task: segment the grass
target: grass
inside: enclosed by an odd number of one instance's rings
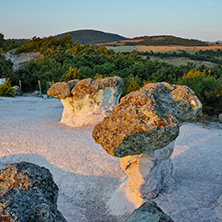
[[[126,46],[122,45],[116,46],[110,46],[106,47],[113,50],[118,53],[119,52],[131,52],[135,50],[137,51],[144,52],[149,51],[147,52],[153,51],[154,53],[157,52],[179,52],[179,50],[183,50],[189,52],[190,54],[194,54],[196,52],[200,50],[213,50],[222,49],[222,44],[216,45],[218,44],[211,44],[213,45],[205,46],[197,46],[193,47],[183,46],[144,46],[140,45],[136,46]],[[151,56],[152,61],[153,60],[157,58],[158,58],[159,61],[174,65],[174,66],[187,65],[188,62],[196,64],[197,67],[204,65],[207,67],[212,68],[218,64],[206,61],[198,61],[183,57],[177,57],[161,58],[163,59],[153,56]]]
[[[207,50],[213,50],[222,49],[222,44],[217,45],[215,44],[208,46],[193,46],[195,47],[181,46],[144,46],[140,45],[136,46],[109,46],[106,48],[114,50],[116,52],[131,52],[134,50],[144,52],[148,51],[149,53],[150,51],[157,52],[161,52],[176,51],[181,50],[188,51],[192,52],[192,51]]]
[[[159,58],[157,59],[161,62],[165,62],[172,65],[177,66],[183,65],[187,65],[188,62],[196,64],[197,67],[199,67],[203,65],[205,65],[207,67],[212,68],[216,65],[218,64],[206,61],[201,61],[193,60],[188,58],[182,57],[168,57],[170,58],[165,58],[161,59]],[[152,58],[151,56],[151,60],[158,58],[153,56]]]

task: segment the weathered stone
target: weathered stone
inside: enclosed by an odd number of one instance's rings
[[[69,85],[67,83],[63,82],[60,82],[53,84],[53,86],[49,88],[49,90],[47,92],[48,95],[53,97],[57,97],[61,99],[65,99],[65,98],[70,96],[71,95],[70,92]]]
[[[98,79],[94,81],[90,78],[81,80],[73,80],[67,83],[56,83],[49,89],[47,93],[51,96],[60,98],[64,108],[61,120],[61,122],[67,125],[75,127],[87,125],[93,125],[97,124],[100,120],[108,115],[111,111],[114,106],[118,103],[120,96],[122,92],[123,82],[120,77],[108,77],[103,79]]]
[[[222,114],[219,114],[218,118],[221,123],[222,123]]]
[[[14,89],[15,95],[16,96],[20,96],[22,94],[21,89],[19,86],[13,86],[12,88]]]
[[[122,98],[119,104],[114,107],[111,114],[94,127],[92,136],[97,143],[101,144],[105,151],[113,156],[122,157],[130,155],[135,155],[143,153],[148,153],[154,150],[162,148],[168,145],[172,141],[174,141],[179,134],[179,123],[185,121],[196,118],[201,112],[202,106],[199,100],[194,93],[189,87],[173,85],[164,82],[162,83],[155,83],[147,84],[139,90],[131,93]]]
[[[119,104],[114,107],[111,114],[94,127],[92,135],[95,141],[102,145],[103,149],[110,155],[120,157],[120,165],[128,176],[128,185],[130,193],[144,199],[151,199],[156,197],[167,181],[173,181],[173,166],[170,158],[174,148],[173,142],[179,134],[179,126],[184,121],[194,119],[201,113],[202,109],[201,103],[194,93],[189,87],[173,85],[164,82],[162,83],[155,83],[147,84],[139,90],[131,93],[122,98]]]
[[[43,98],[43,96],[41,92],[42,91],[35,91],[29,95],[35,97],[39,97]]]
[[[120,165],[125,172],[128,176],[129,192],[134,195],[140,197],[144,199],[152,199],[156,197],[165,184],[169,181],[174,181],[172,177],[173,175],[173,165],[170,157],[172,155],[174,148],[174,142],[172,142],[165,147],[161,149],[155,150],[151,152],[147,155],[148,154],[144,154],[122,157],[124,158],[120,158]]]
[[[58,189],[57,185],[53,181],[52,175],[48,169],[30,163],[24,162],[20,162],[22,163],[11,164],[7,166],[1,170],[0,179],[0,221],[28,221],[32,222],[37,221],[41,222],[66,221],[62,215],[57,209],[57,205]]]
[[[161,209],[156,203],[152,201],[148,201],[138,208],[139,209],[134,210],[133,214],[128,218],[127,222],[173,222],[173,220],[161,210]]]

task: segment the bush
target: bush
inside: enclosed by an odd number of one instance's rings
[[[64,74],[60,80],[61,81],[67,82],[74,79],[80,79],[81,73],[80,74],[80,69],[78,69],[74,67],[75,68],[71,67],[70,67],[68,71]]]
[[[9,97],[13,97],[15,93],[13,87],[12,89],[11,84],[9,80],[7,79],[5,83],[1,85],[0,86],[0,96]]]
[[[179,81],[179,84],[184,85],[186,85],[192,89],[195,93],[198,98],[199,98],[203,105],[203,112],[212,115],[217,115],[221,113],[222,113],[222,87],[221,80],[209,75],[205,71],[201,72],[196,70],[197,69],[193,69],[183,76],[182,80]]]

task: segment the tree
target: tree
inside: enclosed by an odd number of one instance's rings
[[[2,48],[3,50],[5,41],[4,38],[4,34],[0,33],[0,48]]]
[[[68,71],[68,72],[65,73],[60,80],[60,81],[64,81],[67,82],[74,79],[80,79],[81,73],[80,74],[80,69],[78,69],[74,67],[75,68],[71,67],[70,67]]]
[[[196,95],[201,101],[203,105],[203,112],[207,113],[211,115],[218,114],[222,112],[222,87],[221,80],[209,75],[209,73],[207,74],[205,70],[202,72],[195,69],[193,69],[183,76],[182,80],[179,81],[179,84],[188,86],[194,91]]]
[[[4,56],[2,55],[0,55],[0,78],[8,78],[10,77],[12,73],[12,69],[13,65],[11,61],[10,60],[6,60]]]

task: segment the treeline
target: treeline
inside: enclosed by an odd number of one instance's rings
[[[54,82],[63,81],[68,81],[77,78],[81,79],[88,78],[97,78],[113,76],[119,76],[123,78],[124,86],[123,95],[138,89],[148,82],[158,82],[165,81],[174,84],[186,84],[192,88],[197,93],[204,105],[204,111],[210,114],[215,114],[222,113],[222,105],[221,101],[222,95],[222,67],[218,66],[211,69],[204,67],[196,68],[194,64],[182,65],[178,67],[161,62],[157,59],[153,61],[136,53],[125,54],[121,53],[116,53],[112,50],[108,50],[105,46],[97,46],[93,47],[87,44],[83,45],[77,42],[73,44],[69,41],[71,37],[67,36],[56,40],[50,37],[41,39],[37,37],[26,41],[17,49],[21,52],[41,51],[43,56],[25,64],[23,68],[16,71],[12,71],[12,64],[4,59],[0,60],[0,78],[9,78],[12,85],[18,85],[18,80],[22,81],[23,90],[27,92],[35,90],[39,79],[44,93],[47,91],[46,82],[54,80]]]
[[[0,54],[4,53],[12,49],[19,47],[21,43],[17,41],[9,39],[9,40],[4,39],[4,34],[0,33]]]
[[[66,35],[61,38],[58,38],[56,39],[52,36],[42,38],[34,36],[32,39],[29,39],[25,40],[22,44],[21,43],[17,49],[16,48],[15,54],[19,54],[25,52],[39,52],[43,54],[43,55],[49,51],[60,51],[61,48],[64,48],[61,50],[67,49],[67,45],[68,43],[72,44],[72,39],[70,35]]]
[[[218,50],[209,50],[201,51],[203,50],[198,51],[193,54],[188,52],[184,50],[180,50],[176,52],[158,52],[154,53],[153,51],[147,52],[136,52],[139,54],[145,56],[152,56],[157,57],[162,59],[163,58],[178,57],[183,57],[188,58],[192,60],[202,61],[206,61],[214,63],[220,65],[222,65],[222,50],[220,49],[216,49]]]
[[[175,45],[192,46],[207,46],[209,45],[205,42],[200,41],[198,40],[190,39],[186,39],[178,37],[172,36],[167,36],[164,35],[160,36],[147,36],[135,38],[136,39],[144,38],[143,39],[143,40],[136,43],[139,45],[147,45],[145,46],[152,45],[159,45],[157,46],[166,45]]]

